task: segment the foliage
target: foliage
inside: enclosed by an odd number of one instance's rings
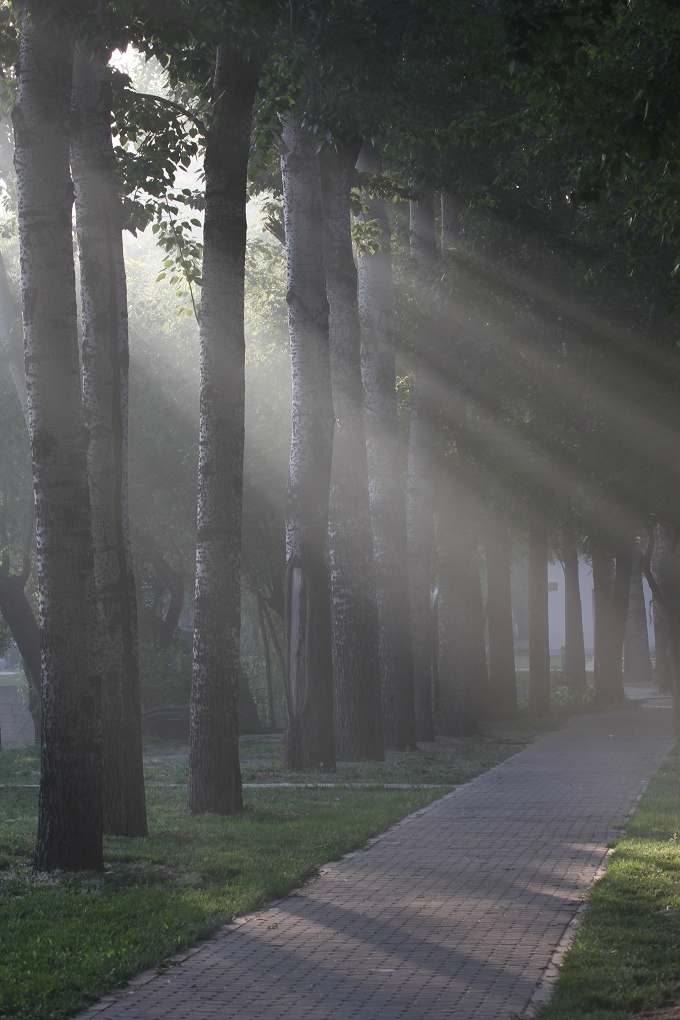
[[[606,1017],[623,1019],[642,1010],[676,1003],[680,992],[680,815],[677,792],[680,775],[680,759],[676,751],[653,777],[610,861],[605,875],[590,892],[585,915],[562,967],[551,1002],[536,1014],[542,1020],[602,1020]]]

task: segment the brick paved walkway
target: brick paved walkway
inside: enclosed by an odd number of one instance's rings
[[[324,868],[319,878],[273,908],[228,926],[215,939],[188,953],[180,964],[159,976],[147,974],[80,1015],[81,1020],[416,1020],[507,1018],[525,1007],[568,930],[584,894],[605,861],[607,842],[615,838],[646,782],[671,746],[670,709],[652,701],[642,708],[575,719],[562,731],[545,735],[511,759],[389,830],[367,848]]]

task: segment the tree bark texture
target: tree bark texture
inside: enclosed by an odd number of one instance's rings
[[[93,535],[95,583],[99,619],[97,656],[102,684],[103,794],[104,830],[122,836],[147,835],[147,827],[143,773],[136,589],[130,537],[128,502],[128,427],[129,361],[127,293],[122,234],[122,208],[118,192],[111,129],[112,92],[106,68],[97,55],[75,52],[74,65],[71,151],[80,264],[83,347],[83,396],[89,440],[88,463]]]
[[[242,785],[238,747],[238,688],[240,649],[241,553],[245,384],[244,295],[246,232],[246,190],[252,111],[258,80],[258,66],[225,44],[218,49],[213,90],[213,115],[206,141],[204,245],[200,326],[200,412],[196,567],[188,802],[192,813],[231,814],[242,810]]]
[[[517,707],[517,692],[515,666],[512,609],[511,578],[512,548],[508,531],[505,526],[499,525],[487,530],[484,543],[485,549],[487,588],[487,614],[489,653],[489,683],[490,703],[495,713],[505,713]]]
[[[532,714],[541,715],[550,715],[550,662],[549,639],[548,590],[548,555],[549,551],[547,527],[537,525],[530,530],[528,544],[529,658],[529,709]]]
[[[268,726],[271,731],[276,730],[276,723],[274,706],[271,655],[263,607],[264,603],[264,598],[258,591],[256,597],[258,612],[258,621],[263,652],[265,660],[265,669],[268,713]]]
[[[613,707],[626,699],[623,684],[622,658],[632,567],[632,554],[630,549],[622,549],[614,556],[602,548],[594,548],[592,555],[595,615],[594,624],[594,682],[596,703]]]
[[[455,491],[457,483],[455,477],[447,488],[448,497],[435,515],[435,526],[438,572],[438,660],[439,696],[439,729],[442,736],[462,736],[474,733],[477,728],[481,705],[480,688],[486,684],[486,657],[482,675],[475,642],[475,588],[480,588],[479,569],[476,547],[470,544],[470,531],[463,501]]]
[[[580,590],[578,552],[571,536],[565,534],[563,545],[565,588],[565,671],[568,684],[573,691],[585,692],[587,685],[581,596]]]
[[[653,678],[650,655],[646,605],[643,585],[641,561],[639,552],[634,551],[630,585],[629,602],[624,641],[624,681],[627,686],[646,686],[651,685]]]
[[[42,738],[38,833],[34,862],[37,871],[97,869],[103,868],[100,706],[100,681],[93,652],[94,588],[91,521],[87,471],[87,436],[82,406],[71,224],[73,188],[69,167],[69,130],[72,76],[72,47],[53,18],[47,30],[36,18],[24,21],[21,32],[17,98],[13,113],[18,199],[26,379],[34,480],[40,613],[43,734]]]
[[[361,324],[361,367],[364,391],[364,417],[366,432],[370,502],[379,632],[379,653],[385,749],[402,751],[416,748],[415,708],[408,578],[404,474],[400,459],[396,391],[394,301],[390,231],[385,200],[364,195],[368,208],[367,219],[378,223],[380,248],[373,253],[360,254],[358,260],[358,287]],[[360,154],[359,168],[366,172],[380,170],[379,152],[367,141]]]
[[[655,677],[660,693],[672,694],[674,689],[673,638],[673,626],[668,606],[655,595],[653,603],[654,634],[655,642]],[[664,573],[672,544],[669,529],[662,524],[655,526],[654,537],[654,553],[652,558],[651,569],[655,577],[660,580]]]
[[[654,637],[655,639],[654,648],[655,666],[654,673],[659,692],[667,694],[672,693],[673,687],[673,673],[671,659],[667,615],[665,610],[658,600],[654,598],[653,603]]]
[[[418,740],[432,741],[434,737],[432,718],[432,695],[430,599],[434,534],[433,519],[432,469],[436,450],[437,413],[427,359],[429,338],[424,331],[417,339],[418,344],[413,369],[408,455],[406,512],[407,522],[409,589],[414,675],[416,730]],[[426,285],[436,254],[433,193],[429,190],[421,199],[410,203],[410,248],[416,279]]]
[[[286,566],[284,628],[285,642],[285,764],[291,770],[335,771],[333,722],[331,617],[329,579],[326,558],[334,416],[332,396],[320,173],[314,138],[294,112],[283,117],[282,168],[287,267],[287,295],[292,371],[292,442],[286,500]]]
[[[652,587],[657,608],[656,618],[661,625],[660,632],[656,634],[657,646],[657,669],[659,664],[660,648],[666,680],[673,698],[673,722],[675,735],[680,734],[680,557],[678,553],[678,542],[677,527],[661,522],[656,528],[656,539],[651,568],[646,569],[646,577]]]
[[[357,274],[352,251],[350,199],[354,168],[360,145],[349,142],[322,148],[320,158],[325,246],[326,287],[329,304],[329,333],[333,404],[335,416],[330,494],[329,539],[334,691],[333,696],[336,755],[339,760],[384,760],[377,615],[362,391],[360,325],[357,289]]]

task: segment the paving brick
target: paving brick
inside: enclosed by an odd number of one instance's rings
[[[459,788],[424,811],[414,814],[362,850],[324,867],[318,878],[288,899],[221,932],[165,975],[138,982],[80,1014],[80,1020],[187,1020],[415,1020],[447,1018],[462,1020],[508,1020],[555,973],[550,961],[559,944],[561,950],[585,894],[607,858],[607,843],[617,836],[648,779],[672,745],[670,709],[650,701],[646,707],[573,719],[565,729],[542,737],[496,769]]]

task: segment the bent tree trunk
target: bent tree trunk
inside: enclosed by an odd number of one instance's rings
[[[335,771],[333,724],[331,625],[330,598],[326,554],[334,416],[332,399],[320,173],[314,138],[294,113],[283,117],[282,164],[288,289],[287,297],[292,369],[292,440],[286,500],[286,562],[284,623],[285,645],[285,762],[288,769]]]
[[[13,111],[18,200],[26,375],[34,480],[40,609],[43,729],[38,831],[34,863],[37,871],[99,869],[103,868],[100,703],[100,682],[93,653],[94,578],[85,427],[81,395],[71,222],[73,193],[69,167],[69,131],[72,72],[72,45],[53,18],[47,30],[36,17],[22,23],[16,106]]]
[[[485,550],[487,585],[487,612],[489,655],[489,685],[490,701],[494,712],[504,713],[517,707],[517,698],[512,611],[511,576],[512,547],[506,526],[499,525],[488,530],[485,536]]]
[[[243,58],[234,48],[223,45],[218,50],[213,91],[213,114],[206,140],[205,169],[205,205],[202,301],[200,323],[201,368],[196,571],[188,801],[190,812],[228,814],[242,810],[242,786],[238,747],[238,687],[240,648],[240,556],[242,509],[245,378],[244,300],[247,172],[253,104],[258,80],[258,69],[254,61]]]
[[[368,208],[366,219],[378,223],[380,248],[376,251],[360,254],[358,260],[358,284],[361,325],[361,365],[364,393],[364,416],[366,433],[378,620],[383,727],[385,747],[390,750],[414,750],[416,745],[413,661],[408,593],[405,493],[399,454],[399,434],[397,412],[395,358],[394,297],[389,225],[385,200],[364,195]],[[357,165],[364,172],[380,171],[380,157],[374,146],[365,142]]]
[[[532,713],[538,715],[550,715],[550,663],[549,640],[548,587],[548,556],[549,550],[547,528],[537,525],[530,530],[528,543],[529,657],[529,708]]]
[[[378,644],[378,628],[369,501],[366,441],[364,426],[360,350],[360,326],[357,289],[357,275],[352,252],[350,198],[354,167],[360,144],[349,142],[323,148],[320,155],[325,245],[326,286],[329,303],[329,330],[332,388],[335,418],[330,495],[329,535],[336,756],[341,760],[384,760]]]
[[[416,733],[419,740],[432,741],[434,737],[432,717],[431,623],[430,593],[431,587],[431,565],[434,537],[432,491],[432,465],[435,454],[437,416],[427,359],[429,335],[423,327],[418,338],[413,373],[408,455],[407,499],[406,503],[410,610],[414,674]],[[426,284],[436,253],[433,194],[430,190],[419,200],[410,202],[410,251],[415,267],[416,279]]]
[[[75,52],[74,65],[71,152],[80,261],[83,342],[83,395],[89,439],[88,464],[93,533],[95,584],[99,617],[97,654],[102,683],[103,794],[104,828],[109,833],[125,836],[147,835],[143,772],[136,591],[131,548],[128,507],[128,369],[129,363],[127,293],[122,234],[122,218],[110,126],[112,97],[108,72],[98,55]]]

